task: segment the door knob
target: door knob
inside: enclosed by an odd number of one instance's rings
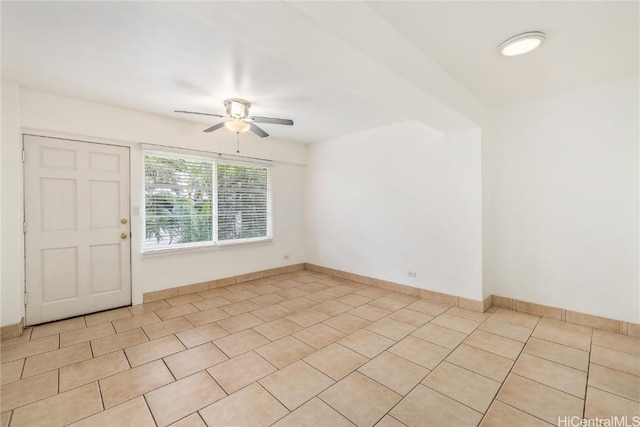
[[[121,233],[121,239],[127,239],[127,233]]]
[[[122,218],[120,222],[122,223],[120,224],[127,224],[128,220],[126,218]]]

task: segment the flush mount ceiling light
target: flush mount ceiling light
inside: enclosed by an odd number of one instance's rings
[[[544,33],[537,31],[533,31],[520,34],[510,38],[499,45],[498,50],[503,56],[514,56],[523,54],[531,51],[537,48],[545,41],[546,37]]]

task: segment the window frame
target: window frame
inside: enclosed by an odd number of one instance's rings
[[[141,251],[143,255],[163,254],[174,252],[210,250],[230,246],[238,246],[268,243],[273,242],[273,210],[272,173],[271,162],[258,160],[254,161],[223,156],[219,154],[203,152],[193,154],[187,151],[166,149],[156,149],[142,148],[142,172],[143,210],[142,215],[143,237],[141,243]],[[211,213],[212,227],[212,239],[206,241],[172,244],[156,248],[146,248],[147,216],[147,182],[146,178],[147,164],[147,156],[155,156],[173,159],[183,159],[210,162],[212,171],[212,185],[211,189],[212,199]],[[218,218],[219,214],[218,193],[218,163],[266,169],[266,236],[237,239],[219,240],[219,229]]]

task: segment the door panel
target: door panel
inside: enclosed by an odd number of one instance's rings
[[[114,244],[98,245],[92,245],[90,248],[90,267],[92,291],[93,295],[97,295],[108,292],[120,291],[121,287],[121,282],[120,277],[122,274],[121,257],[121,246],[119,242]]]
[[[43,303],[54,303],[60,301],[77,298],[79,297],[78,282],[78,247],[65,248],[42,249],[40,258],[41,262],[41,272],[43,291]]]
[[[131,304],[129,217],[129,149],[124,147],[25,135],[25,210],[26,232],[25,236],[27,301],[26,322],[30,325]]]
[[[77,191],[76,180],[72,179],[48,178],[40,178],[41,198],[41,228],[43,232],[66,231],[77,231]]]
[[[92,230],[103,228],[110,228],[119,227],[121,215],[120,196],[120,182],[116,181],[103,181],[91,180],[89,183],[89,223]]]

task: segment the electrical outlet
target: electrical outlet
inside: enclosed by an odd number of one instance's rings
[[[411,278],[416,278],[417,276],[416,272],[408,272],[408,277]]]
[[[290,256],[289,255],[285,255],[283,256],[284,260],[289,260]]]

